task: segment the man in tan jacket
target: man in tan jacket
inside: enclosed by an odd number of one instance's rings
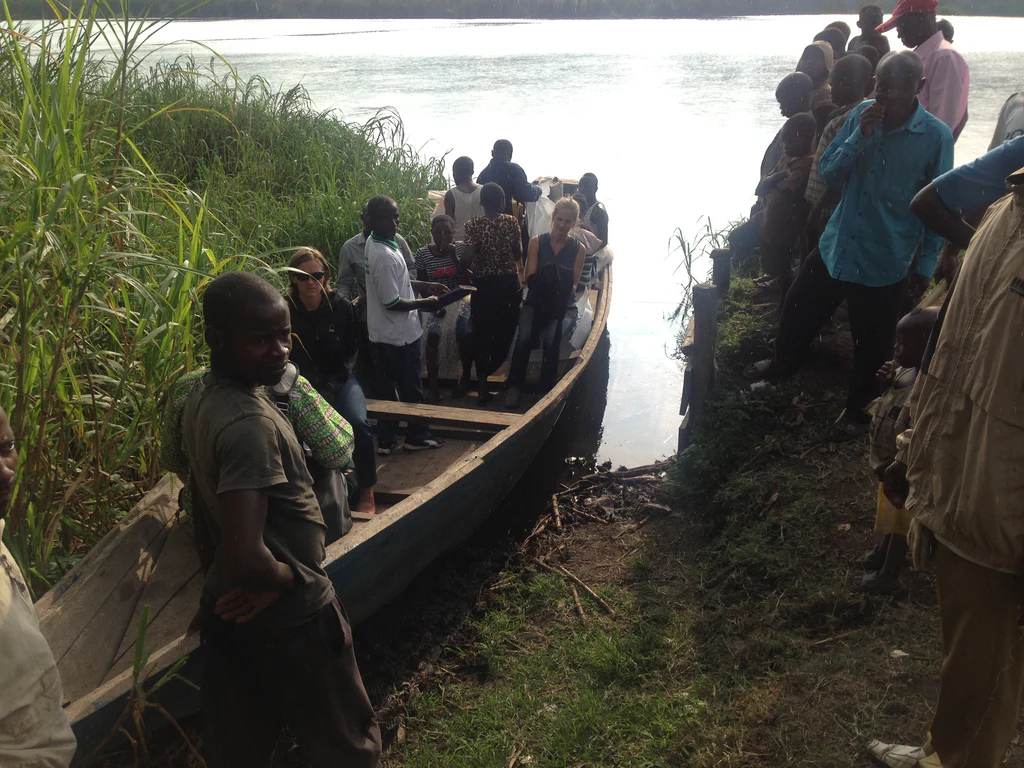
[[[873,742],[870,755],[881,765],[932,768],[997,768],[1016,729],[1024,696],[1024,627],[1022,623],[1024,547],[1024,172],[1023,168],[1008,178],[1011,194],[994,204],[972,240],[954,289],[943,311],[932,355],[923,368],[911,400],[913,430],[901,436],[901,454],[886,475],[886,492],[895,503],[904,501],[915,518],[910,538],[918,567],[935,558],[943,649],[940,690],[928,742],[922,749]]]

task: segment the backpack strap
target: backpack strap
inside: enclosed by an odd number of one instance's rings
[[[286,370],[280,381],[268,389],[272,399],[281,413],[287,418],[290,404],[290,395],[297,381],[299,375],[298,368],[290,361],[287,365]]]

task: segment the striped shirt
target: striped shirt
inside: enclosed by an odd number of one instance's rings
[[[449,291],[459,288],[459,266],[463,257],[463,242],[454,242],[455,253],[454,258],[446,255],[435,255],[429,246],[423,246],[415,253],[415,265],[418,275],[427,281],[443,284]]]

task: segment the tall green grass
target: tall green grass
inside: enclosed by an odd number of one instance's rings
[[[300,88],[278,93],[260,79],[244,82],[225,64],[200,68],[190,61],[150,64],[138,51],[161,22],[115,17],[108,3],[93,2],[86,13],[27,28],[16,26],[4,1],[6,20],[0,39],[0,395],[18,438],[21,465],[10,516],[9,544],[38,592],[53,581],[117,521],[159,476],[156,429],[165,385],[202,362],[197,295],[210,276],[235,268],[264,270],[272,279],[293,246],[312,245],[334,255],[345,238],[360,230],[360,205],[373,194],[389,193],[403,205],[405,231],[415,239],[425,237],[430,207],[421,200],[428,188],[443,185],[442,160],[422,160],[405,144],[398,116],[385,114],[365,126],[346,125],[331,114],[315,111]]]

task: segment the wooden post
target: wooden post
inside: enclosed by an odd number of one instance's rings
[[[714,355],[717,336],[717,300],[719,289],[716,285],[702,284],[693,287],[692,293],[693,315],[688,333],[688,344],[684,344],[684,351],[687,357],[680,411],[684,418],[679,431],[678,448],[681,452],[687,447],[694,427],[702,418],[705,401],[714,382]]]
[[[730,249],[714,249],[711,254],[713,265],[713,284],[718,288],[719,296],[725,297],[729,294],[731,274],[731,262],[732,254]]]

